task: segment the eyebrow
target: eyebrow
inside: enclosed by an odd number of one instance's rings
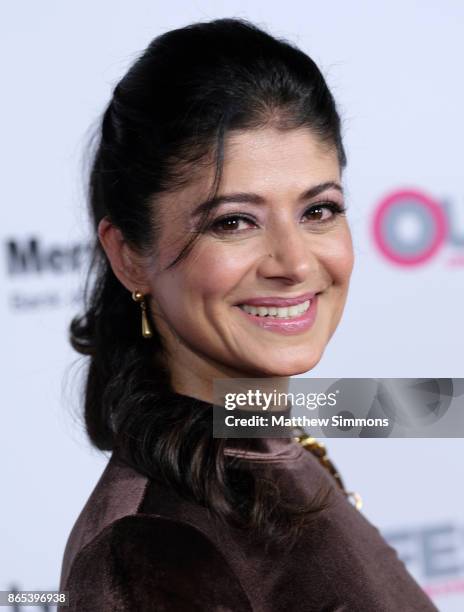
[[[225,203],[242,203],[263,204],[266,198],[254,193],[249,193],[239,192],[225,195],[220,195],[202,202],[193,209],[192,216],[196,217],[207,210],[212,210]],[[314,186],[301,193],[298,200],[302,201],[313,198],[330,189],[335,189],[343,194],[343,187],[338,183],[333,181],[329,181]]]

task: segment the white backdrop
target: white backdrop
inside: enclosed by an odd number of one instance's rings
[[[464,3],[450,0],[439,2],[402,0],[380,3],[351,2],[197,1],[154,2],[150,0],[66,3],[46,0],[3,4],[0,14],[2,159],[0,243],[2,418],[0,438],[1,484],[1,532],[0,589],[57,589],[63,549],[70,529],[106,463],[107,455],[90,448],[79,420],[79,387],[82,364],[67,345],[67,326],[76,309],[75,299],[84,274],[86,221],[82,184],[81,158],[89,127],[107,103],[113,86],[138,55],[158,33],[193,22],[227,16],[243,16],[298,44],[320,65],[340,106],[349,162],[344,178],[356,256],[355,270],[345,315],[320,364],[309,375],[328,377],[463,377],[464,198],[462,175],[464,86],[462,78]],[[440,610],[448,612],[464,610],[464,507],[462,440],[333,440],[327,440],[330,453],[350,487],[364,495],[364,512],[394,544],[420,583],[432,594]],[[398,258],[409,250],[420,254],[441,218],[449,227],[433,254],[415,265],[399,265],[383,253],[372,232],[373,217],[386,197],[408,188],[433,200],[432,208],[411,197],[389,213],[380,232]]]

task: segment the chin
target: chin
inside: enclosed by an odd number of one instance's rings
[[[322,355],[310,357],[306,356],[298,360],[290,360],[286,363],[279,362],[273,363],[268,363],[260,368],[262,373],[257,375],[260,376],[289,377],[305,373],[314,368],[319,362]]]

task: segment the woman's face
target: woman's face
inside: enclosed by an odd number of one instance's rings
[[[351,234],[345,216],[336,212],[344,206],[340,180],[340,170],[335,149],[323,145],[306,128],[281,132],[273,128],[231,132],[225,142],[223,173],[217,194],[220,200],[213,214],[211,224],[185,259],[169,270],[163,270],[177,255],[200,221],[194,210],[207,195],[213,180],[213,169],[203,170],[203,176],[193,177],[190,185],[174,195],[163,195],[159,202],[160,228],[156,257],[149,269],[150,304],[154,320],[166,343],[175,388],[191,390],[217,377],[285,377],[306,372],[317,364],[340,319],[345,303],[353,261]],[[282,310],[288,297],[303,305],[289,311]],[[267,309],[253,310],[253,301],[263,298]]]

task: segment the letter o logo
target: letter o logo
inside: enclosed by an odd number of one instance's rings
[[[422,264],[433,256],[442,245],[447,235],[448,225],[446,216],[441,206],[434,200],[419,191],[411,190],[405,190],[395,192],[380,202],[373,219],[373,233],[376,244],[385,257],[397,264],[407,266]],[[405,238],[401,233],[401,225],[407,220],[412,220],[415,228],[414,236]]]

